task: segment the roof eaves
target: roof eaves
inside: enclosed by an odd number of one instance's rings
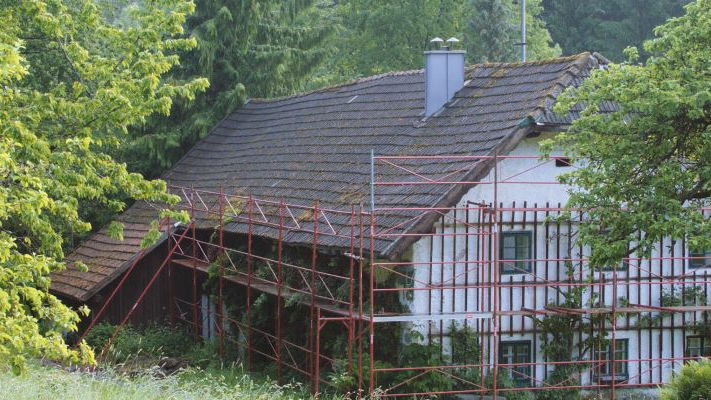
[[[120,275],[126,271],[131,265],[138,262],[146,255],[166,241],[167,236],[164,232],[159,238],[157,242],[151,246],[143,249],[136,253],[118,267],[113,270],[110,274],[106,276],[91,289],[85,291],[81,296],[77,297],[67,293],[55,291],[51,289],[52,292],[58,293],[73,300],[83,303],[87,302],[90,298],[103,289],[116,279]]]

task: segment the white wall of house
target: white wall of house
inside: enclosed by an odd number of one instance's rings
[[[500,274],[500,283],[521,286],[512,288],[501,288],[497,301],[489,285],[495,277],[489,272],[495,268],[493,261],[499,254],[500,236],[493,233],[495,229],[481,222],[489,218],[474,203],[494,203],[494,184],[481,184],[471,189],[458,204],[459,210],[450,212],[434,228],[433,235],[424,237],[412,246],[413,271],[412,294],[402,298],[413,314],[422,315],[422,319],[412,326],[425,336],[442,342],[444,350],[449,352],[450,342],[448,333],[452,323],[470,326],[485,336],[484,350],[493,364],[492,312],[496,300],[504,315],[500,317],[500,341],[531,341],[532,362],[543,362],[540,337],[531,318],[523,315],[508,315],[524,309],[543,310],[547,304],[559,302],[562,296],[554,289],[540,284],[546,280],[566,280],[565,259],[571,258],[577,279],[591,277],[597,282],[609,282],[596,290],[603,303],[609,307],[617,297],[616,308],[631,304],[661,306],[662,292],[679,293],[683,287],[703,286],[707,296],[711,288],[707,283],[693,283],[708,281],[709,268],[690,269],[688,263],[686,246],[682,241],[663,240],[649,259],[629,261],[629,265],[617,266],[617,285],[610,284],[613,272],[591,272],[587,265],[575,261],[585,257],[586,249],[579,248],[574,242],[575,224],[544,223],[547,212],[541,209],[564,205],[569,197],[564,185],[499,183],[496,187],[496,200],[504,207],[498,216],[500,232],[530,232],[531,245],[531,273]],[[663,318],[661,323],[664,328],[643,328],[639,326],[639,315],[627,314],[617,319],[614,336],[628,343],[627,363],[629,384],[641,384],[667,381],[674,369],[680,366],[669,361],[643,361],[649,359],[684,357],[685,337],[694,334],[682,328],[703,317],[701,312],[686,312]],[[500,161],[497,172],[499,181],[555,182],[558,175],[575,167],[557,167],[553,161],[542,163],[538,158],[508,158]],[[525,140],[509,154],[515,156],[538,156],[539,143],[551,135],[545,135]],[[537,381],[546,377],[545,366],[537,365],[532,372]],[[455,314],[451,319],[431,321],[428,315]],[[584,385],[594,378],[591,372],[582,375]],[[482,181],[494,183],[494,170]],[[511,208],[541,208],[537,211],[511,210]],[[672,283],[683,277],[683,284]],[[658,284],[660,278],[671,282]],[[587,290],[585,299],[589,299],[591,290]],[[607,325],[608,331],[612,334],[612,325]]]

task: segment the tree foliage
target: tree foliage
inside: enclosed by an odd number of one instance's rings
[[[319,69],[309,87],[316,88],[327,84],[381,73],[422,68],[423,64],[422,52],[432,48],[430,40],[436,37],[446,38],[455,37],[462,40],[461,47],[467,49],[469,62],[494,61],[518,61],[519,23],[518,4],[507,0],[408,0],[393,2],[386,2],[375,0],[346,0],[324,9],[323,13],[341,25],[333,41],[338,49]],[[541,0],[527,0],[527,16],[529,49],[533,59],[552,57],[560,54],[560,49],[553,45],[541,17]]]
[[[77,328],[78,314],[49,293],[49,273],[63,268],[63,237],[87,231],[92,227],[81,217],[80,208],[87,204],[116,212],[123,210],[122,197],[168,202],[175,199],[166,194],[164,182],[146,180],[140,175],[128,172],[125,165],[115,161],[106,153],[122,143],[129,126],[142,122],[153,113],[167,113],[175,97],[189,99],[208,85],[204,79],[195,79],[177,85],[160,79],[179,62],[176,52],[194,47],[195,40],[184,37],[182,24],[193,8],[192,2],[180,0],[146,1],[124,9],[132,22],[128,24],[106,18],[109,11],[91,0],[0,0],[0,159],[0,337],[0,364],[11,364],[16,371],[22,370],[25,356],[40,356],[71,363],[93,363],[93,354],[84,344],[75,350],[66,347],[62,335]],[[115,223],[110,230],[116,237],[121,237],[122,227]]]
[[[333,83],[386,72],[422,68],[423,63],[422,52],[429,48],[429,41],[436,36],[447,38],[455,36],[461,39],[464,10],[464,2],[453,0],[409,0],[393,2],[385,2],[377,0],[345,0],[323,9],[323,13],[333,19],[339,27],[333,41],[338,50],[329,57],[321,68],[317,71],[316,78],[308,87],[314,88]]]
[[[707,359],[703,359],[698,361],[690,361],[684,365],[679,373],[673,376],[669,384],[660,388],[660,400],[698,400],[711,398],[711,361]]]
[[[467,23],[466,36],[468,59],[477,62],[498,62],[515,60],[517,56],[517,43],[515,30],[516,25],[511,22],[515,15],[512,9],[501,0],[470,0],[469,5],[471,15]]]
[[[521,35],[519,2],[513,2],[505,0],[470,0],[468,10],[468,20],[465,34],[468,53],[468,59],[472,62],[508,62],[520,60],[520,51]],[[540,0],[526,0],[527,58],[533,60],[550,58],[560,55],[561,51],[558,45],[554,45],[545,23],[539,16],[544,11]]]
[[[329,52],[329,48],[321,45],[334,29],[326,20],[310,18],[315,0],[197,0],[195,13],[188,18],[185,25],[187,33],[193,35],[197,43],[195,48],[181,56],[181,66],[169,74],[171,80],[182,81],[199,76],[208,77],[210,89],[197,95],[195,101],[179,101],[174,103],[170,115],[153,117],[149,123],[132,130],[132,142],[122,149],[121,158],[127,161],[132,169],[142,172],[145,176],[157,176],[174,163],[218,122],[233,110],[244,103],[247,97],[270,97],[289,94],[300,89],[313,70]]]
[[[569,207],[585,209],[590,222],[581,227],[582,240],[592,248],[591,265],[609,265],[634,252],[639,256],[648,255],[661,238],[684,239],[692,250],[711,249],[711,221],[698,208],[707,206],[711,191],[711,72],[708,61],[711,57],[711,0],[698,0],[687,5],[685,15],[671,20],[655,30],[656,38],[645,43],[645,50],[652,55],[644,64],[627,63],[609,66],[608,70],[597,70],[576,90],[568,90],[560,99],[557,111],[563,114],[576,104],[582,105],[583,111],[567,133],[558,135],[557,143],[583,167],[563,176],[563,182],[572,185]],[[599,112],[612,104],[617,106],[616,112]],[[628,53],[633,59],[637,52],[631,48]]]
[[[544,11],[542,15],[554,40],[559,43],[565,54],[575,54],[584,51],[596,51],[615,61],[624,61],[623,51],[628,45],[639,46],[646,40],[652,38],[654,27],[664,22],[671,17],[683,14],[683,6],[691,0],[594,0],[580,1],[558,0],[543,0]]]

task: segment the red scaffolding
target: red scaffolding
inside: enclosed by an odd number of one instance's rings
[[[584,221],[584,213],[550,200],[551,192],[566,190],[545,170],[554,162],[565,166],[568,160],[558,156],[543,161],[534,156],[512,155],[504,156],[372,156],[371,204],[340,209],[300,205],[237,194],[171,186],[170,191],[182,197],[175,209],[187,211],[191,220],[183,225],[160,224],[168,238],[168,255],[122,322],[126,323],[154,281],[165,275],[171,285],[179,271],[191,277],[191,293],[169,293],[170,321],[188,325],[199,340],[208,322],[217,334],[222,354],[230,345],[243,349],[246,366],[252,369],[254,356],[274,362],[277,382],[282,383],[284,367],[309,380],[312,393],[320,392],[326,371],[342,359],[355,380],[354,389],[358,395],[378,393],[388,397],[469,394],[497,396],[516,391],[571,390],[609,391],[611,399],[620,388],[654,387],[665,381],[673,369],[700,354],[689,354],[685,326],[705,326],[711,306],[707,305],[709,281],[707,270],[689,267],[698,258],[687,253],[685,243],[662,240],[652,257],[628,257],[620,264],[598,268],[587,263],[587,249],[575,242],[576,227]],[[455,206],[377,206],[380,189],[455,185],[472,188]],[[402,364],[397,360],[381,360],[382,350],[405,345],[399,335],[386,336],[407,330],[421,332],[420,346],[436,346],[441,355],[422,365]],[[544,323],[555,317],[571,318],[579,327],[568,359],[555,359],[544,350],[549,343]],[[408,254],[395,259],[383,259],[375,250],[378,239],[391,241],[407,237],[414,239]],[[308,311],[304,335],[287,335],[285,302]],[[383,226],[377,223],[391,215],[408,216],[413,221],[432,217],[435,226],[424,232],[410,232],[405,225]],[[476,341],[477,359],[456,359],[454,333],[464,330]],[[256,296],[262,294],[274,299],[273,321],[255,325],[253,311]],[[488,175],[474,180],[461,178],[462,172],[483,161],[494,165]],[[200,298],[207,281],[213,281],[214,309],[204,310]],[[138,256],[90,324],[90,330],[138,262]],[[239,317],[228,311],[225,298],[234,291],[241,292]],[[337,354],[325,350],[322,340],[340,337],[346,347]],[[423,389],[420,384],[435,375],[449,381],[448,385]],[[328,236],[350,244],[337,250],[321,244]],[[424,167],[450,160],[452,168],[434,173]],[[568,378],[553,380],[556,369],[575,366]],[[669,305],[663,300],[676,292],[682,300]],[[574,291],[581,296],[577,303],[566,302]],[[705,332],[701,347],[711,342],[711,333]],[[598,342],[594,347],[582,345],[592,337]],[[284,257],[288,247],[300,257]],[[502,372],[512,384],[503,385]],[[338,261],[323,265],[324,258]]]

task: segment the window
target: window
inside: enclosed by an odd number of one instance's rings
[[[628,376],[628,366],[626,360],[628,360],[628,339],[617,339],[615,342],[615,348],[613,349],[611,341],[600,349],[597,353],[597,362],[600,362],[600,366],[595,368],[596,379],[608,381],[619,381],[626,380]],[[614,365],[614,377],[613,374],[613,363]]]
[[[698,251],[690,250],[689,253],[689,268],[694,269],[698,268],[702,268],[710,265],[711,263],[711,250],[702,251]]]
[[[686,339],[685,357],[711,357],[711,342],[708,337],[700,336],[688,336]]]
[[[520,231],[516,232],[502,232],[500,251],[500,259],[503,260],[501,264],[501,272],[505,274],[511,274],[531,272],[532,266],[532,231]]]
[[[627,271],[627,269],[629,262],[625,261],[621,261],[617,266],[618,267],[614,269],[612,265],[606,265],[598,268],[597,271],[602,272],[619,271],[617,272],[623,271]]]
[[[499,364],[514,364],[531,363],[531,341],[504,341],[500,342],[499,351]],[[531,364],[527,365],[504,366],[503,369],[507,371],[517,387],[526,387],[531,385]]]

